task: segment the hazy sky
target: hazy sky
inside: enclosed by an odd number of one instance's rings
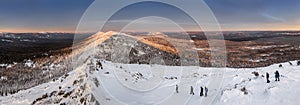
[[[75,29],[82,15],[89,6],[94,0],[0,0],[0,31],[17,32],[31,32],[50,31],[54,31],[73,32]],[[219,22],[223,30],[300,30],[300,0],[204,0],[207,4],[212,10]],[[132,13],[140,11],[154,10],[159,11],[162,15],[166,15],[174,17],[179,20],[182,18],[182,14],[177,14],[174,12],[170,12],[168,7],[155,8],[140,6],[141,7],[137,7],[132,9]],[[155,28],[155,23],[150,20],[146,20],[145,24],[152,24],[153,26],[147,28]],[[118,20],[116,17],[115,20],[121,22],[125,20]],[[198,5],[196,4],[191,4],[191,7]],[[108,1],[103,0],[103,4]],[[90,21],[93,23],[94,19]],[[99,21],[105,21],[103,20],[96,20]],[[109,7],[104,9],[110,9]],[[157,25],[162,23],[157,23]],[[113,8],[113,5],[110,6]]]

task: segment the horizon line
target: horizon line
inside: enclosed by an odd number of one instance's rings
[[[94,32],[78,32],[62,31],[44,31],[36,32],[38,31],[34,32],[35,31],[29,32],[30,31],[26,32],[20,32],[4,31],[0,31],[0,33],[76,33],[80,34],[89,33],[95,33],[100,32],[100,31]],[[221,32],[259,32],[271,31],[275,32],[286,31],[292,31],[290,32],[294,31],[295,32],[300,31],[300,30],[226,30],[222,31],[222,29]],[[220,32],[220,31],[209,31],[193,30],[189,30],[187,31],[156,31],[159,32]],[[123,31],[124,33],[135,32],[154,32],[152,31]],[[101,31],[102,32],[110,32],[108,31]]]

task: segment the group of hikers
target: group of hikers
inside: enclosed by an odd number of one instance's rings
[[[280,76],[279,71],[276,71],[274,72],[275,76],[275,81],[280,81],[280,77],[279,79]],[[266,77],[267,83],[270,83],[269,77],[269,73],[267,71],[266,73]],[[283,67],[282,64],[279,64],[279,68]],[[300,63],[298,60],[297,65],[299,65]],[[289,62],[290,65],[293,65],[291,64],[293,63]]]
[[[280,77],[279,79],[280,75],[279,71],[276,71],[274,72],[275,76],[275,81],[280,81]],[[269,73],[267,71],[266,73],[266,77],[267,83],[270,83],[269,77]],[[281,64],[279,64],[279,68],[282,68],[284,66]],[[297,66],[299,66],[300,65],[300,61],[297,61]],[[287,62],[291,65],[293,65],[292,62]]]
[[[275,76],[275,81],[280,81],[280,77],[279,79],[280,75],[278,71],[276,71],[274,72]],[[267,71],[266,75],[267,83],[270,83],[269,77],[269,73]]]
[[[208,88],[206,86],[202,87],[201,85],[200,90],[200,96],[205,96],[206,97],[208,93]],[[190,91],[190,95],[195,95],[193,86],[191,86]],[[180,86],[176,85],[176,93],[179,93],[179,87]]]
[[[205,96],[206,97],[208,93],[208,89],[205,85],[203,88],[201,85],[200,90],[200,96]],[[274,72],[275,76],[275,81],[280,81],[280,77],[279,79],[280,75],[279,71],[276,71]],[[194,91],[194,87],[192,86],[191,85],[190,91],[190,95],[195,95]],[[267,71],[266,73],[266,77],[267,83],[270,83],[269,77],[270,77],[269,73]],[[179,93],[179,87],[176,83],[176,93]],[[281,63],[279,66],[280,67],[282,67]],[[299,64],[300,66],[300,61]]]

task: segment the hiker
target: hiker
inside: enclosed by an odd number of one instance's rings
[[[267,71],[266,75],[267,83],[270,83],[269,77],[269,73]]]
[[[190,94],[194,95],[194,91],[193,86],[191,86],[190,93]]]
[[[178,89],[179,89],[178,85],[176,83],[176,93],[179,93]]]
[[[276,71],[275,74],[275,81],[280,81],[279,77],[280,75],[278,71]]]
[[[203,87],[201,85],[200,90],[200,96],[203,96]]]
[[[205,94],[204,94],[206,98],[208,93],[208,89],[205,85],[204,91],[205,89]]]
[[[279,64],[279,67],[282,67],[282,64]]]
[[[290,65],[294,65],[290,62],[289,63]]]

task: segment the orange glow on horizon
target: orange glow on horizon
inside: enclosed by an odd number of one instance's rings
[[[300,26],[295,26],[291,27],[283,26],[279,27],[271,26],[270,27],[264,26],[259,26],[261,27],[251,28],[243,27],[237,28],[221,27],[221,30],[224,31],[300,31]],[[1,28],[0,31],[0,32],[4,32],[19,33],[30,33],[47,32],[54,32],[71,33],[75,33],[76,31],[76,29],[67,28],[55,29],[5,29]],[[190,30],[186,30],[189,31],[201,31],[199,30],[192,29]],[[79,32],[82,33],[87,33],[91,31],[86,31],[84,32]],[[207,30],[210,31],[216,31],[214,30]],[[171,29],[170,32],[172,32]],[[176,32],[175,30],[174,32]]]
[[[0,29],[0,32],[5,32],[20,33],[31,33],[46,32],[56,32],[71,33],[75,33],[75,29],[72,29],[67,28],[63,29]]]

